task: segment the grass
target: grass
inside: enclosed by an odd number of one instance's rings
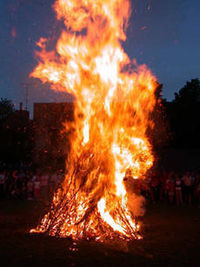
[[[199,266],[200,236],[200,208],[186,206],[180,207],[170,206],[166,204],[162,204],[148,205],[146,214],[143,219],[142,232],[144,239],[127,243],[122,241],[109,241],[103,244],[92,241],[84,241],[74,242],[69,239],[62,239],[54,238],[42,235],[31,235],[27,232],[37,224],[47,208],[41,203],[28,201],[4,200],[0,202],[0,266],[90,266],[169,266]]]

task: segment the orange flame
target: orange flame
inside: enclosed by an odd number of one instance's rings
[[[47,232],[51,235],[70,236],[74,238],[93,237],[100,239],[117,236],[124,238],[136,237],[139,226],[135,223],[133,214],[128,208],[128,196],[123,180],[127,168],[132,169],[133,179],[141,178],[153,164],[153,156],[151,152],[151,146],[146,136],[146,129],[153,124],[149,119],[149,114],[153,111],[155,103],[155,92],[156,84],[155,79],[145,66],[138,67],[134,72],[127,67],[131,63],[121,44],[126,38],[125,32],[130,14],[129,0],[56,0],[54,7],[58,20],[63,20],[66,28],[62,33],[56,45],[56,51],[47,52],[46,47],[47,40],[43,38],[37,43],[41,49],[37,54],[40,62],[31,75],[42,80],[42,82],[49,82],[54,90],[64,91],[74,95],[76,99],[75,106],[75,122],[65,126],[74,130],[71,139],[71,152],[68,167],[68,173],[61,189],[55,194],[51,211],[44,218],[39,226],[31,231],[42,232]]]

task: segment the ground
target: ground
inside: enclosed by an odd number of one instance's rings
[[[44,204],[34,201],[2,200],[0,203],[0,266],[81,266],[145,266],[200,266],[199,254],[200,252],[200,209],[196,207],[183,206],[183,207],[170,206],[167,204],[161,204],[147,205],[147,212],[143,219],[143,226],[142,228],[143,240],[133,241],[128,243],[120,241],[109,241],[105,244],[97,243],[93,241],[80,241],[75,244],[69,239],[61,239],[44,236],[32,235],[28,234],[29,229],[35,226],[47,208]]]

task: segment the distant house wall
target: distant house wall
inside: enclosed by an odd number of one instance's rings
[[[69,142],[67,135],[63,130],[65,123],[69,122],[74,120],[74,106],[72,102],[65,103],[34,103],[34,131],[35,139],[34,160],[35,164],[41,169],[52,169],[52,171],[64,168],[66,159],[70,149]]]
[[[20,162],[30,162],[32,156],[31,152],[32,141],[31,137],[30,132],[32,128],[32,122],[29,118],[29,112],[24,110],[15,110],[6,117],[1,120],[0,125],[0,161],[9,164],[17,164]]]

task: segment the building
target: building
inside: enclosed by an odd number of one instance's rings
[[[34,132],[35,146],[33,155],[35,166],[44,171],[49,170],[54,171],[60,170],[65,168],[65,162],[70,149],[70,146],[67,134],[65,130],[65,123],[69,122],[74,120],[74,104],[71,102],[67,102],[65,103],[34,103],[33,119],[34,121]]]
[[[0,158],[0,162],[3,162],[5,164],[17,165],[21,163],[26,163],[31,162],[32,158],[32,146],[33,142],[32,137],[32,120],[30,120],[28,111],[23,109],[22,103],[20,103],[20,110],[14,110],[8,114],[4,113],[0,120],[0,152],[1,150]]]

